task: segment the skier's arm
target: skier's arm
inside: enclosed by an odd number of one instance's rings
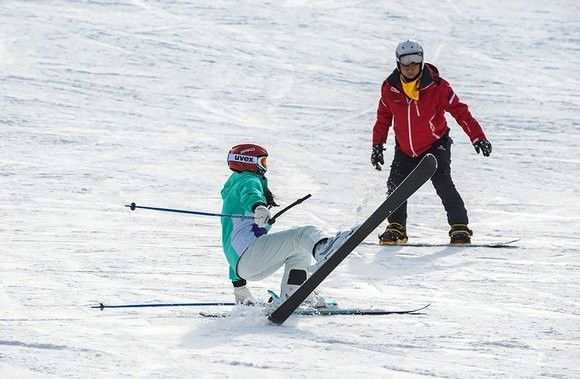
[[[246,281],[238,276],[235,269],[230,266],[229,269],[229,278],[234,286],[234,287],[244,285],[246,284]],[[243,282],[243,283],[244,284],[236,285],[236,283],[240,283]]]
[[[389,129],[392,124],[393,115],[389,108],[387,103],[385,99],[385,92],[386,84],[383,84],[381,92],[381,97],[379,101],[377,112],[377,117],[373,129],[372,141],[372,145],[382,145],[386,142]]]
[[[455,119],[469,137],[472,143],[472,144],[482,140],[486,140],[486,137],[481,127],[469,111],[467,104],[463,103],[447,82],[443,82],[444,88],[443,93],[445,97],[442,101],[443,101],[445,111],[449,112]]]
[[[241,187],[240,193],[240,197],[241,203],[244,209],[245,213],[253,213],[256,207],[260,205],[267,205],[267,201],[265,197],[263,187],[259,179],[256,177],[255,179],[249,180]]]

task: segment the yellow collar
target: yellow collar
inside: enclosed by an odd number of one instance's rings
[[[400,75],[400,81],[403,89],[406,95],[410,98],[414,100],[418,100],[419,98],[419,81],[420,77],[412,81],[408,82],[406,82],[403,76],[404,75]]]

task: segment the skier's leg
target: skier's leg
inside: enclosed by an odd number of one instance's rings
[[[249,246],[240,259],[237,269],[238,275],[247,280],[261,280],[271,275],[284,265],[285,269],[282,281],[282,295],[290,294],[306,280],[306,270],[311,263],[312,257],[312,251],[315,244],[321,240],[328,237],[327,233],[314,226],[305,226],[262,236]]]
[[[438,167],[431,179],[433,185],[438,195],[441,199],[446,212],[449,225],[460,224],[468,225],[468,218],[466,209],[464,203],[451,178],[451,148],[452,140],[447,136],[442,139],[429,150],[436,158],[438,162]]]
[[[389,177],[387,181],[387,187],[389,196],[399,184],[407,177],[417,164],[418,160],[408,156],[401,152],[397,145],[391,166]],[[407,202],[405,201],[399,208],[388,217],[389,223],[397,223],[405,227],[407,216]]]

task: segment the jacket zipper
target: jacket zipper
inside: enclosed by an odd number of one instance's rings
[[[409,144],[414,157],[418,156],[417,155],[414,149],[412,137],[411,116],[411,105],[413,101],[414,100],[410,99],[408,101],[407,99],[408,106],[407,110],[408,126],[408,127]],[[417,107],[417,111],[418,113],[418,109]]]

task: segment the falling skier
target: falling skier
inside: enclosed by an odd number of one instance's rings
[[[311,264],[313,256],[318,262],[328,258],[333,246],[339,245],[350,232],[341,232],[330,238],[327,233],[314,226],[304,226],[269,234],[271,214],[269,208],[277,205],[269,188],[266,177],[268,153],[264,148],[253,144],[241,144],[233,147],[229,152],[227,160],[229,168],[234,171],[226,182],[221,192],[223,203],[222,214],[250,215],[254,218],[221,218],[223,247],[229,266],[229,277],[233,284],[236,303],[252,304],[256,301],[247,285],[247,281],[259,281],[271,275],[284,265],[284,270],[279,301],[285,301],[308,277],[307,269]],[[313,296],[308,300],[316,306],[325,306],[324,298]]]
[[[377,114],[377,119],[373,129],[371,162],[378,171],[384,163],[383,152],[389,129],[392,125],[395,136],[395,150],[387,185],[388,193],[392,192],[427,153],[434,154],[438,162],[437,170],[431,179],[433,185],[445,208],[450,229],[450,243],[455,244],[470,243],[473,232],[468,228],[468,217],[464,203],[451,178],[451,147],[452,141],[444,114],[449,112],[469,137],[477,153],[481,152],[486,157],[490,155],[492,147],[479,124],[470,113],[466,104],[461,102],[447,81],[440,77],[437,68],[432,64],[424,63],[422,47],[416,41],[408,40],[399,44],[396,49],[397,67],[383,83]],[[389,224],[384,233],[379,236],[380,243],[385,245],[406,243],[408,239],[406,230],[407,212],[407,202],[388,217]]]

